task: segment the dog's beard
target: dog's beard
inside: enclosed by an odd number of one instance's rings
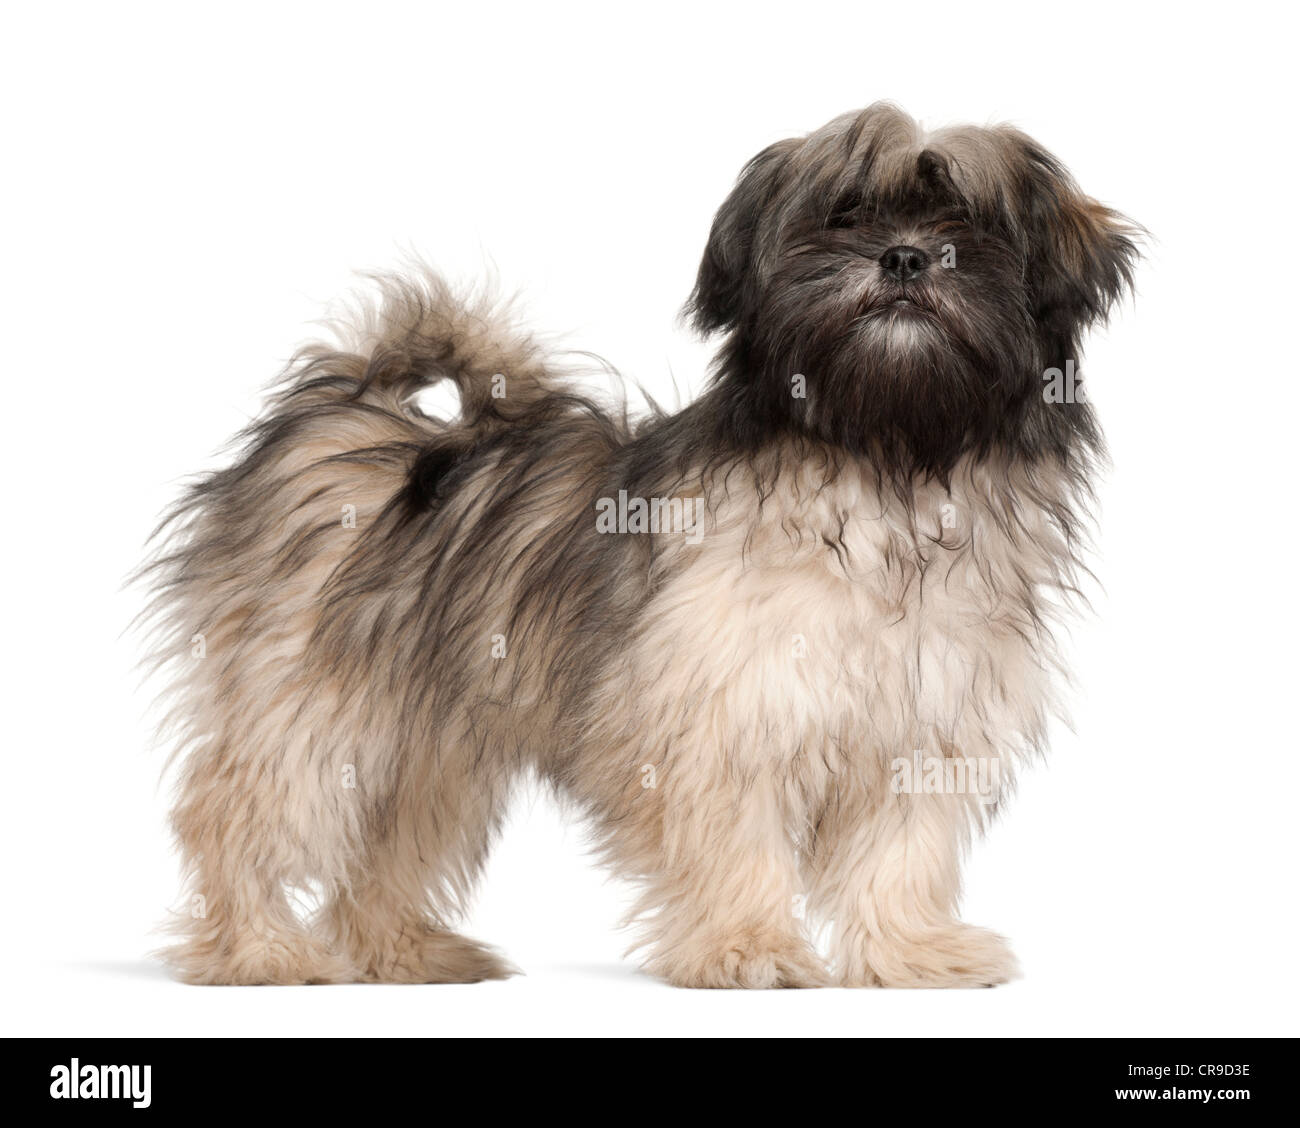
[[[852,451],[870,455],[889,471],[945,474],[965,452],[991,443],[1024,396],[1033,394],[1037,359],[1034,335],[1018,287],[1008,283],[1003,301],[985,295],[998,293],[991,278],[986,287],[968,277],[965,290],[928,281],[899,285],[858,260],[827,256],[814,262],[802,257],[792,270],[776,275],[747,334],[768,411],[787,411],[802,430]]]

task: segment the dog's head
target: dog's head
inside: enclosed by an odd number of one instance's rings
[[[1136,257],[1136,229],[1116,213],[1082,194],[1062,165],[1032,139],[1010,127],[960,127],[926,136],[912,119],[891,105],[881,104],[836,119],[808,137],[777,142],[750,160],[715,219],[688,309],[701,331],[728,331],[718,377],[748,435],[790,429],[874,458],[904,473],[946,473],[963,454],[1003,447],[1016,454],[1065,453],[1073,442],[1096,440],[1090,409],[1077,396],[1044,397],[1044,372],[1078,361],[1078,338],[1130,284]]]

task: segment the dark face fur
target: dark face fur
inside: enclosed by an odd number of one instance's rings
[[[715,220],[688,310],[701,331],[727,330],[715,387],[732,441],[753,448],[781,433],[804,434],[872,459],[890,473],[946,476],[959,457],[1001,451],[1012,457],[1071,459],[1100,441],[1087,403],[1046,403],[1043,372],[1078,360],[1080,333],[1105,313],[1129,282],[1136,255],[1133,228],[1120,216],[1081,194],[1063,167],[1031,139],[1010,127],[949,129],[926,138],[912,120],[892,106],[880,104],[837,119],[807,138],[776,143],[751,160]],[[803,375],[806,395],[798,396],[795,375]]]

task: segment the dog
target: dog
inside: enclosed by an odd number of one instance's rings
[[[700,988],[984,986],[1018,974],[1006,941],[957,918],[962,853],[1011,789],[1017,765],[1042,751],[1063,675],[1051,630],[1078,600],[1103,437],[1075,378],[1082,334],[1131,289],[1142,229],[1083,193],[1055,156],[1011,126],[949,128],[930,134],[895,106],[880,103],[763,150],[746,165],[714,220],[685,314],[721,342],[707,390],[679,411],[618,409],[587,395],[565,361],[516,324],[510,306],[427,272],[379,277],[381,293],[338,342],[301,351],[242,438],[232,464],[195,482],[165,521],[147,571],[182,760],[172,823],[193,887],[170,960],[182,979],[207,984],[484,981],[514,971],[493,949],[454,931],[520,776],[542,779],[589,820],[598,857],[640,891],[632,913],[646,970],[675,985]],[[420,410],[419,392],[450,380],[461,404],[449,420]],[[315,914],[296,913],[287,889],[319,889]]]

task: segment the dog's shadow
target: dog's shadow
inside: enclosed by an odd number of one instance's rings
[[[654,978],[645,974],[632,964],[608,963],[575,964],[552,964],[537,970],[540,972],[612,980],[631,985],[642,984],[652,986],[658,983]],[[161,982],[174,981],[167,969],[161,962],[144,958],[135,960],[101,961],[76,964],[77,969],[114,977]]]
[[[122,978],[145,979],[156,981],[168,981],[172,978],[165,966],[160,961],[141,958],[136,960],[102,961],[76,964],[79,969]]]
[[[643,972],[635,964],[612,963],[566,964],[551,964],[537,968],[537,974],[545,973],[552,974],[581,976],[585,978],[599,978],[618,981],[630,985],[642,984],[657,985],[659,981]]]

